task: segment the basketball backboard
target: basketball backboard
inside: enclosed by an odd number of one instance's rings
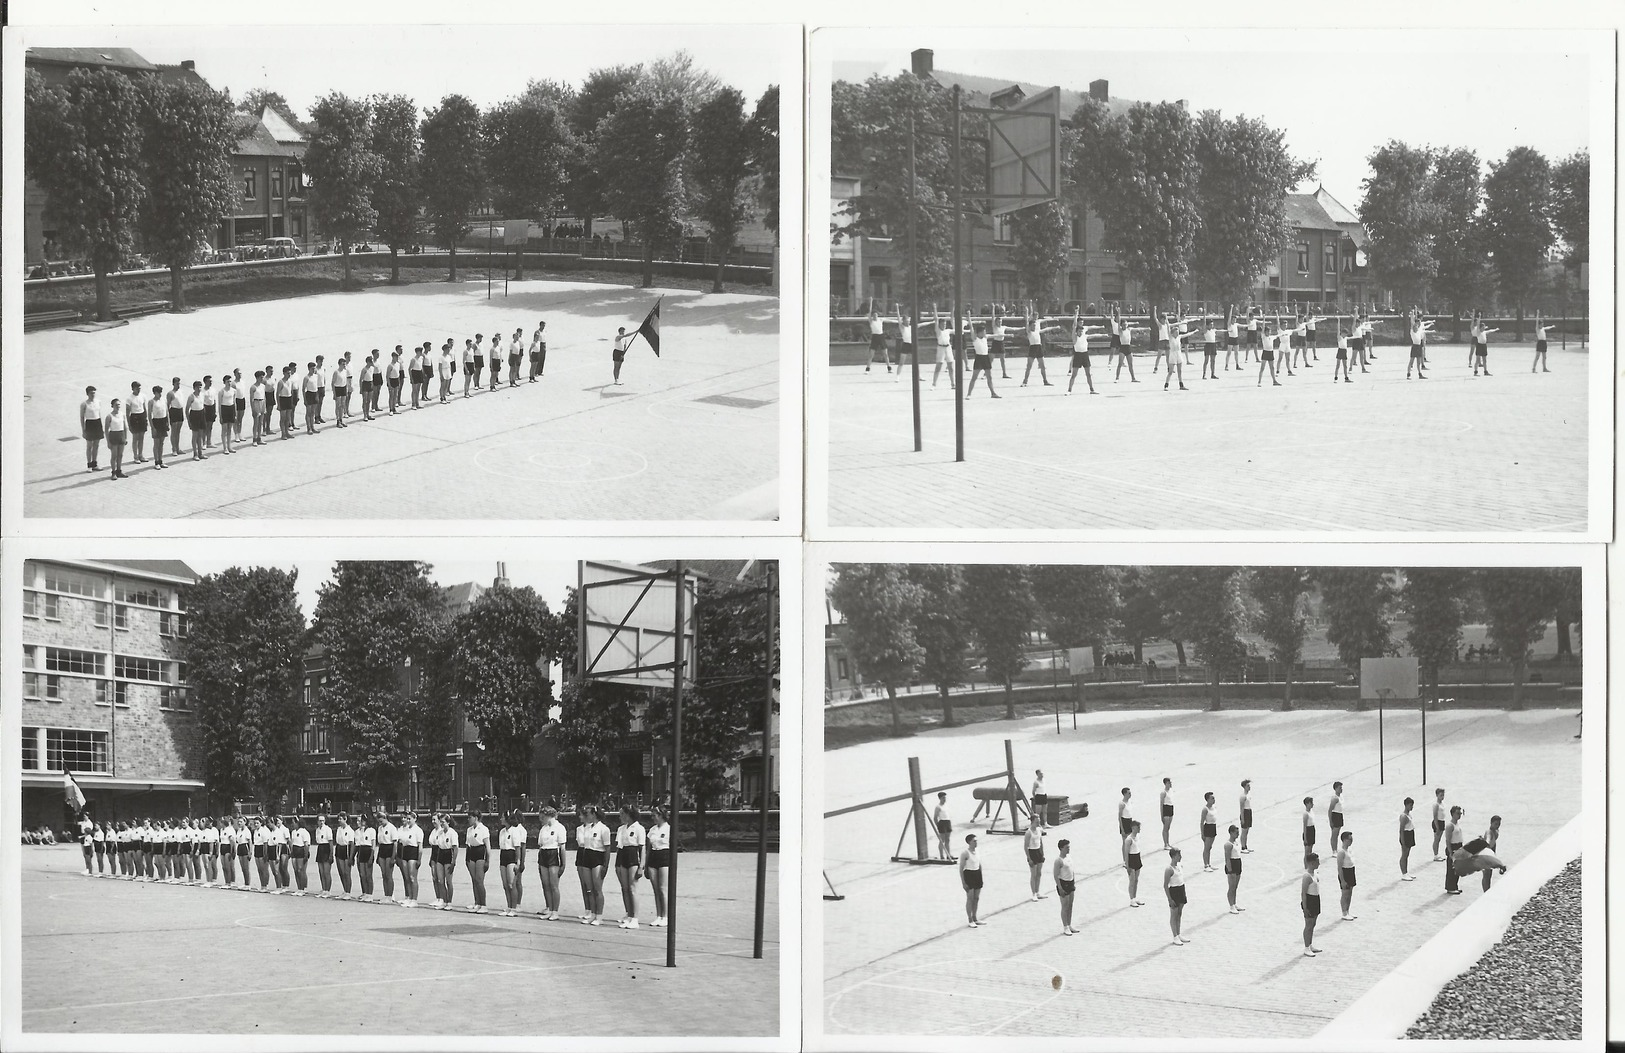
[[[1092,647],[1068,648],[1068,658],[1070,675],[1075,678],[1087,675],[1094,671],[1094,656]]]
[[[1419,683],[1418,660],[1413,657],[1395,658],[1362,658],[1360,665],[1360,698],[1367,699],[1415,700],[1419,697]]]
[[[677,597],[681,586],[683,601],[681,638],[685,681],[693,679],[695,648],[695,579],[685,573],[679,586],[675,571],[608,562],[584,561],[578,564],[578,674],[586,678],[640,686],[673,687],[678,618]]]
[[[530,226],[529,219],[516,219],[503,221],[505,244],[511,246],[517,245],[521,246],[525,245],[528,239]]]
[[[1000,215],[1057,200],[1060,192],[1060,111],[1059,88],[1050,87],[1005,110],[995,109],[985,111],[988,124],[988,188],[992,215]]]

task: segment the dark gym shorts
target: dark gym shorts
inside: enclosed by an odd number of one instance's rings
[[[337,844],[334,846],[335,856],[338,860],[347,860],[351,858],[351,845],[347,844]]]
[[[476,355],[474,362],[476,371],[483,370],[485,362],[484,357],[480,355]]]
[[[1303,842],[1306,847],[1313,845],[1316,839],[1315,828],[1312,826],[1303,829]]]
[[[420,860],[421,855],[419,846],[410,845],[406,845],[401,847],[401,857],[405,860],[411,862],[416,862]]]
[[[476,368],[472,362],[462,364],[462,369],[465,376],[472,376],[474,373]]]
[[[1400,830],[1400,843],[1402,847],[1410,848],[1415,846],[1415,829]]]
[[[1172,817],[1174,813],[1174,806],[1170,804],[1163,804],[1160,813],[1162,817],[1167,818]]]
[[[373,846],[367,845],[357,845],[355,855],[355,862],[359,865],[369,865],[373,862],[375,851]]]
[[[309,851],[308,846],[296,846],[290,848],[290,857],[295,860],[304,860],[309,858]]]
[[[1140,870],[1143,865],[1140,853],[1132,853],[1128,855],[1127,868],[1130,870]]]
[[[500,854],[499,865],[505,866],[517,864],[517,854],[515,849],[501,849]]]
[[[217,421],[217,405],[211,405],[206,407],[205,411],[208,421],[211,425]]]
[[[334,845],[330,842],[325,843],[320,843],[316,845],[316,861],[319,863],[331,863],[334,856]]]
[[[671,848],[651,849],[647,866],[651,869],[660,868],[669,868],[671,864]]]
[[[1411,345],[1410,356],[1413,358],[1419,358],[1423,357],[1423,345],[1415,344]]]
[[[1045,857],[1042,848],[1034,849],[1026,849],[1026,857],[1029,865],[1041,865],[1044,861]]]
[[[1432,821],[1432,830],[1436,833],[1442,833],[1444,830],[1446,825],[1444,821],[1436,819]]]
[[[625,354],[625,350],[616,350],[612,352],[612,360],[617,363],[624,361]]]
[[[163,417],[153,418],[151,425],[151,432],[155,437],[162,438],[167,436],[169,431],[169,422],[167,418]]]
[[[576,867],[581,868],[594,868],[607,865],[607,859],[604,851],[593,849],[578,849],[576,859]]]
[[[130,431],[134,434],[145,434],[147,430],[147,419],[145,414],[130,414],[128,417],[128,426]]]
[[[1262,351],[1262,355],[1261,360],[1266,362],[1274,360],[1274,349],[1265,347]]]
[[[304,404],[308,407],[312,407],[318,405],[318,393],[308,391],[303,393],[304,399]]]
[[[1239,341],[1239,336],[1226,336],[1226,343],[1228,347],[1234,347],[1238,345]]]
[[[885,338],[883,334],[869,333],[869,352],[884,351],[886,348]]]
[[[1075,882],[1071,880],[1057,879],[1057,888],[1059,895],[1064,897],[1073,895],[1075,891]]]
[[[639,865],[640,853],[638,846],[622,846],[617,849],[616,864],[617,869],[628,869],[635,868]]]
[[[1227,874],[1229,873],[1240,874],[1242,871],[1242,861],[1238,858],[1227,860],[1225,870]]]
[[[981,889],[983,886],[983,877],[980,869],[975,870],[967,870],[963,872],[964,885],[968,889]]]
[[[409,372],[409,376],[413,384],[417,384],[423,382],[423,372],[418,369],[411,369]]]
[[[1071,356],[1071,364],[1073,369],[1081,368],[1087,370],[1090,368],[1089,355],[1087,352],[1080,352],[1074,351]]]
[[[482,845],[480,846],[470,846],[465,849],[465,861],[470,863],[477,862],[485,862],[488,857],[488,848]]]
[[[1167,889],[1170,904],[1182,906],[1187,903],[1185,886],[1182,885],[1178,886],[1172,886]]]
[[[991,353],[975,353],[973,356],[973,368],[990,369],[991,361]]]
[[[1042,357],[1044,353],[1043,344],[1033,344],[1029,343],[1027,346],[1027,356],[1029,359]]]
[[[550,867],[559,868],[563,866],[563,851],[558,848],[538,848],[537,865],[541,867]],[[655,853],[651,853],[652,860]]]
[[[1346,360],[1348,356],[1348,349],[1343,347],[1338,347],[1336,354],[1336,358],[1340,360]]]
[[[285,396],[279,395],[277,398],[277,409],[284,411],[294,409],[297,404],[297,399],[293,396]]]
[[[1216,838],[1217,834],[1217,824],[1207,823],[1201,825],[1201,836],[1204,838]]]
[[[253,845],[253,855],[255,859],[262,859],[266,858],[266,845]]]
[[[1216,343],[1208,342],[1204,342],[1204,357],[1216,357],[1217,346]]]
[[[236,845],[236,855],[246,859],[250,853],[250,845],[245,843]]]
[[[172,425],[179,425],[184,419],[184,414],[182,409],[176,408],[171,408],[167,415],[169,420]]]
[[[1250,829],[1253,824],[1253,814],[1251,809],[1244,809],[1241,814],[1241,820],[1240,825],[1242,829]]]
[[[1356,868],[1352,867],[1340,868],[1342,883],[1343,888],[1352,888],[1356,887]]]
[[[1319,917],[1320,912],[1320,897],[1317,895],[1305,895],[1303,898],[1302,909],[1303,915],[1307,918],[1311,919]]]
[[[220,421],[224,424],[234,424],[236,421],[236,412],[235,405],[220,408]]]
[[[1119,816],[1119,825],[1120,835],[1125,837],[1132,832],[1132,821],[1134,820]]]
[[[379,844],[377,847],[377,858],[380,860],[389,859],[393,859],[395,854],[395,843],[389,843],[387,844]]]
[[[195,430],[203,430],[206,426],[207,422],[207,418],[204,412],[200,410],[189,410],[187,413],[187,423],[190,429]]]
[[[952,833],[952,824],[951,820],[943,819],[939,819],[936,823],[936,828],[939,834],[946,836]]]
[[[1543,340],[1537,340],[1536,342],[1535,349],[1536,353],[1544,354],[1547,350],[1547,341]]]

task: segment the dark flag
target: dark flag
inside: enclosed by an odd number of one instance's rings
[[[657,303],[650,311],[633,337],[641,336],[646,340],[658,358],[660,354],[660,303],[657,299]]]

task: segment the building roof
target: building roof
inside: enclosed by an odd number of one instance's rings
[[[1019,88],[1024,96],[1032,96],[1048,88],[1044,85],[976,75],[963,74],[941,69],[932,70],[931,77],[943,86],[950,89],[957,84],[966,93],[967,101],[973,105],[987,106],[994,95],[1014,87]],[[1061,120],[1067,121],[1090,95],[1087,91],[1079,91],[1061,87],[1059,93]],[[1109,97],[1106,104],[1110,113],[1114,115],[1124,114],[1137,100]]]
[[[301,123],[291,123],[272,107],[265,107],[260,116],[261,121],[275,140],[282,143],[307,143],[309,138],[309,128]]]
[[[443,597],[447,608],[455,614],[466,610],[476,602],[486,589],[477,582],[470,581],[443,587]]]
[[[262,119],[251,114],[237,114],[233,116],[232,130],[237,139],[236,154],[241,155],[298,158],[302,153],[292,145],[279,142],[266,127]]]
[[[685,572],[717,581],[731,584],[736,582],[749,561],[745,560],[683,560]],[[644,566],[662,570],[673,569],[675,560],[652,560],[643,562]]]
[[[142,575],[155,575],[169,578],[182,579],[195,583],[201,577],[184,562],[179,560],[95,560],[96,564]]]
[[[1334,197],[1321,184],[1313,196],[1332,221],[1338,224],[1360,224],[1359,218]]]
[[[166,83],[188,83],[207,84],[206,80],[196,72],[195,66],[158,64],[156,68],[159,78]]]
[[[1293,226],[1300,229],[1323,230],[1339,230],[1339,226],[1327,213],[1314,194],[1288,193],[1286,197],[1285,206],[1287,221]]]
[[[98,67],[155,72],[160,69],[132,49],[112,47],[61,47],[57,48],[27,48],[25,64],[50,64],[94,68]]]

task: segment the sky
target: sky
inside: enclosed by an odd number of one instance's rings
[[[574,561],[507,562],[507,578],[514,587],[530,586],[538,592],[553,611],[563,610],[567,590],[576,584],[577,570]],[[331,578],[334,560],[326,560],[257,562],[246,560],[208,560],[188,559],[186,563],[201,575],[221,572],[233,566],[270,565],[299,571],[296,589],[308,625],[315,612],[318,588]],[[439,562],[429,559],[432,568],[429,577],[443,587],[471,581],[489,588],[497,574],[497,561],[475,561],[453,560]]]
[[[1392,138],[1412,144],[1475,148],[1483,162],[1501,159],[1512,146],[1533,146],[1554,162],[1589,144],[1589,60],[1585,54],[1565,54],[1532,33],[1488,35],[1399,33],[1351,35],[1323,30],[1272,36],[1270,50],[1209,46],[1186,35],[1170,35],[1171,50],[997,50],[935,45],[931,33],[883,51],[868,46],[832,48],[834,79],[861,80],[876,72],[889,75],[908,70],[913,47],[934,47],[936,69],[1088,91],[1090,81],[1106,78],[1112,96],[1147,102],[1187,99],[1192,113],[1207,109],[1261,118],[1282,131],[1293,156],[1318,163],[1318,177],[1297,189],[1311,193],[1319,182],[1349,209],[1358,209],[1368,154]]]
[[[647,62],[686,48],[697,65],[745,94],[748,106],[782,76],[784,45],[799,51],[799,36],[755,27],[625,26],[331,26],[141,27],[112,29],[28,30],[29,46],[110,46],[131,48],[153,63],[172,64],[194,59],[199,73],[215,88],[229,88],[237,99],[253,88],[280,91],[303,119],[316,98],[335,90],[351,95],[404,94],[426,109],[450,93],[463,93],[483,109],[523,90],[531,79],[562,81],[578,88],[589,71],[603,67]]]

